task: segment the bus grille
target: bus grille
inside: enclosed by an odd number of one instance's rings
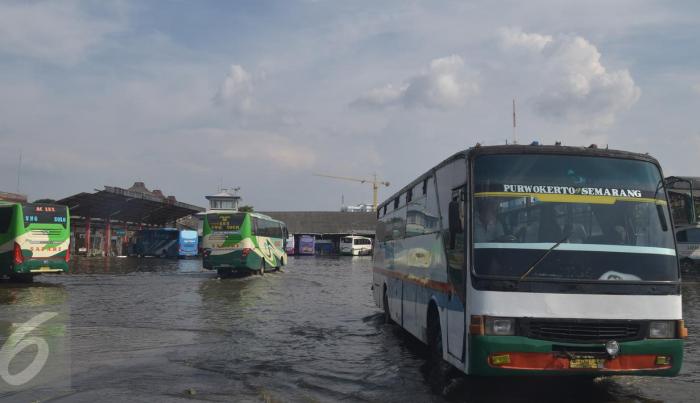
[[[623,341],[638,340],[644,338],[644,327],[641,322],[633,321],[600,321],[578,320],[557,320],[527,319],[521,321],[521,332],[527,337],[544,340],[559,341],[582,342],[605,342],[611,340]]]

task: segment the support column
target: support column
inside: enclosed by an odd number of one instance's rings
[[[91,244],[91,217],[87,216],[89,217],[85,217],[85,241],[86,255],[90,256]]]
[[[105,219],[104,241],[104,248],[105,256],[110,256],[111,248],[111,223],[109,218]]]

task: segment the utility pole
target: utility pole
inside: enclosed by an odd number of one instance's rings
[[[517,144],[516,129],[516,107],[515,100],[513,97],[512,104],[512,114],[513,140],[513,144]]]
[[[20,194],[20,178],[21,174],[22,156],[22,150],[20,149],[18,166],[17,173],[17,184],[16,193]]]

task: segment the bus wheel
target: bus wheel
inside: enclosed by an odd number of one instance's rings
[[[266,263],[264,258],[265,257],[261,258],[261,263],[260,268],[258,272],[259,275],[263,276],[265,272]]]
[[[29,273],[15,273],[17,274],[12,274],[8,277],[10,277],[10,281],[18,283],[33,283],[33,279],[34,275]]]
[[[384,323],[389,324],[393,322],[391,318],[387,291],[387,287],[385,285],[383,293],[383,299],[384,319]]]
[[[432,308],[428,320],[428,342],[429,354],[427,366],[427,372],[428,382],[434,392],[442,394],[448,383],[449,375],[451,371],[451,365],[443,359],[443,346],[440,321],[437,312]]]

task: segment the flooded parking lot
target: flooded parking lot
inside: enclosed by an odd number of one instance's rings
[[[40,306],[48,301],[64,304],[70,355],[70,377],[68,390],[40,390],[1,393],[0,398],[21,401],[154,401],[191,400],[214,401],[365,401],[388,402],[423,401],[692,401],[700,390],[700,363],[697,338],[700,326],[700,282],[687,275],[684,287],[684,316],[690,331],[682,373],[677,378],[640,378],[624,377],[590,380],[562,379],[460,379],[448,396],[433,395],[423,375],[424,350],[395,326],[385,325],[371,297],[371,257],[317,258],[291,258],[285,272],[235,279],[218,280],[214,272],[202,271],[199,260],[123,259],[76,259],[69,275],[38,277],[33,285],[0,284],[0,303],[4,308]]]

